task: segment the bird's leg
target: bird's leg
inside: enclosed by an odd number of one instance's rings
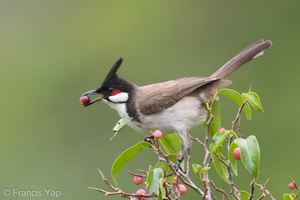
[[[180,165],[184,159],[185,154],[186,154],[189,149],[189,147],[185,147],[179,154],[178,159],[177,157],[177,161],[174,166],[174,167],[177,171],[180,170],[183,172],[184,172],[182,169]]]
[[[180,166],[180,165],[184,159],[184,157],[185,155],[192,145],[192,141],[189,135],[186,131],[179,131],[177,132],[180,138],[181,138],[182,144],[182,150],[181,150],[177,159],[177,161],[174,166],[174,168],[178,171],[179,168],[183,173],[183,171]]]

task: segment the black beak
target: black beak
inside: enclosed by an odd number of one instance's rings
[[[80,96],[96,95],[101,95],[100,97],[93,100],[88,103],[89,104],[83,105],[86,107],[95,103],[99,101],[102,101],[105,97],[105,95],[100,94],[95,91],[97,90],[93,90],[86,92]]]

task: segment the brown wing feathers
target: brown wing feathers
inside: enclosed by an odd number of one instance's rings
[[[179,79],[162,83],[154,84],[141,87],[140,88],[139,96],[137,98],[137,107],[142,108],[140,111],[144,114],[152,114],[163,110],[173,105],[185,96],[190,94],[195,91],[202,90],[208,93],[204,94],[207,95],[207,100],[211,100],[211,96],[220,88],[225,87],[231,83],[230,81],[218,81],[226,78],[236,70],[244,64],[249,61],[259,53],[273,44],[269,41],[265,41],[261,40],[246,48],[234,57],[213,74],[209,77],[191,77]]]
[[[212,81],[216,80],[215,78],[203,77],[187,77],[189,78],[184,78],[170,81],[161,83],[154,84],[141,87],[140,86],[139,97],[137,97],[137,103],[139,108],[143,108],[140,111],[144,114],[150,114],[154,113],[159,112],[173,105],[185,96],[191,93],[200,87]]]

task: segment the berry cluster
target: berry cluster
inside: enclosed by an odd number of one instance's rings
[[[179,184],[180,182],[178,178],[176,177],[174,177],[173,180],[172,185],[176,186],[175,193],[181,195],[179,196],[186,194],[187,190],[186,186],[182,184]],[[144,176],[146,175],[134,175],[133,182],[135,185],[139,185],[143,183],[144,181]],[[143,195],[148,194],[146,190],[144,189],[138,189],[135,194],[138,195]],[[138,198],[140,200],[146,198],[142,196],[140,196],[135,197]]]

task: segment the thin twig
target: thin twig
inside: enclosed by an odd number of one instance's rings
[[[168,200],[172,200],[172,197],[171,199],[170,194],[173,194],[175,196],[173,189],[172,191],[172,186],[169,181],[166,180],[163,185],[166,191],[166,197]]]
[[[254,180],[254,176],[252,174],[251,177],[252,180],[250,185],[251,187],[250,198],[249,196],[248,200],[252,200],[254,196],[255,184]]]
[[[213,112],[213,108],[215,101],[215,97],[211,102],[211,104],[208,111],[209,113],[209,118],[206,123],[206,130],[205,139],[204,143],[199,142],[203,147],[205,151],[205,156],[203,161],[203,165],[204,167],[208,167],[210,163],[211,162],[209,158],[210,156],[210,152],[208,148],[208,145],[210,133],[210,127],[211,123],[214,118]],[[203,182],[205,190],[205,194],[201,197],[204,199],[208,199],[210,200],[212,196],[212,192],[211,192],[209,175],[208,171],[207,171],[203,173]]]
[[[115,191],[116,192],[109,192],[105,190],[97,188],[91,187],[88,188],[91,189],[104,193],[107,196],[113,195],[117,195],[121,196],[125,198],[131,199],[133,197],[157,197],[157,194],[153,193],[152,194],[148,194],[138,195],[134,193],[126,193],[124,192],[120,189],[115,187],[106,179],[104,175],[101,171],[100,169],[97,169],[99,172],[103,181],[107,184],[109,188]]]
[[[240,119],[241,113],[244,107],[247,102],[247,101],[246,99],[240,107],[239,106],[238,112],[236,118],[232,121],[232,125],[231,130],[234,131],[235,129],[236,124],[239,119]]]
[[[269,196],[271,200],[277,200],[270,194],[272,193],[268,192],[270,191],[265,188],[265,184],[256,184],[256,186],[258,186],[262,192],[262,194],[261,197],[264,198],[262,196],[265,196],[265,194]]]
[[[126,169],[124,170],[126,171],[133,176],[137,176],[145,178],[147,177],[147,172],[143,170],[139,169],[136,169],[139,171],[144,173],[146,174],[137,174],[130,171]]]
[[[158,142],[155,143],[156,150],[155,150],[159,156],[163,157],[174,174],[175,176],[179,176],[180,174],[178,172],[174,167],[175,164],[169,159],[168,155],[164,153],[160,146]]]
[[[200,138],[196,138],[190,137],[190,138],[198,143],[203,147],[204,147],[204,143],[203,143],[198,139]]]
[[[219,155],[215,152],[215,154],[217,158],[220,162],[226,166],[228,173],[228,178],[230,185],[231,191],[230,189],[230,193],[233,197],[234,196],[235,199],[240,200],[240,198],[239,191],[235,188],[233,180],[233,177],[231,171],[231,166],[230,162],[226,163],[223,159],[221,159]]]
[[[174,167],[174,163],[173,162],[169,160],[168,155],[163,152],[158,143],[156,143],[156,150],[159,154],[160,155],[165,159],[168,165],[174,174],[176,176],[185,184],[193,189],[202,196],[203,196],[204,192],[198,187],[196,186],[190,178],[187,173],[185,173],[180,170],[177,171]]]
[[[211,122],[214,118],[213,112],[213,108],[215,100],[214,98],[211,102],[211,104],[209,108],[209,118],[206,123],[206,132],[204,145],[207,146],[209,139],[209,134],[210,136],[209,131],[209,127],[211,123]]]
[[[117,192],[109,192],[102,189],[91,187],[88,188],[105,194],[105,196],[118,195],[124,198],[131,199],[133,198],[131,197],[144,197],[148,198],[153,197],[157,197],[157,195],[155,193],[151,194],[140,194],[130,193],[126,193],[121,191]]]
[[[226,199],[230,200],[230,198],[226,193],[226,191],[221,189],[216,186],[212,180],[210,180],[211,185],[217,190],[215,191],[221,192]]]

